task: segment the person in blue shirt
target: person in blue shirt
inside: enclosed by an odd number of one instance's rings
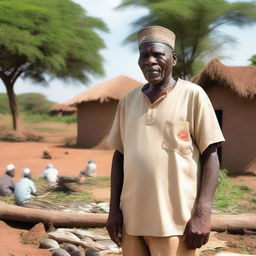
[[[37,191],[34,183],[31,179],[31,171],[29,168],[25,168],[23,171],[23,175],[24,177],[16,184],[14,192],[15,203],[18,205],[24,206],[25,205],[28,203],[32,196],[36,196]]]

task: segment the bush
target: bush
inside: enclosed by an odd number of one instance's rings
[[[20,112],[24,112],[32,114],[47,114],[55,103],[50,101],[46,99],[45,95],[38,93],[24,93],[26,94],[21,94],[17,95],[17,101],[19,109]],[[1,95],[0,93],[0,113],[5,114],[10,113],[9,106],[9,104],[7,94],[2,93]]]
[[[45,96],[45,95],[38,93],[28,93],[24,94],[20,94],[18,97],[18,100],[21,112],[25,112],[33,114],[44,114],[49,113],[49,112],[51,108],[55,103],[47,100]]]
[[[38,114],[22,113],[22,119],[26,122],[30,123],[47,122],[58,122],[70,124],[71,123],[75,123],[76,121],[76,114],[75,114],[68,116],[52,116],[48,114]]]

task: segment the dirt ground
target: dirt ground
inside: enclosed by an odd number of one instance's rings
[[[113,151],[109,151],[93,149],[91,150],[63,147],[53,143],[41,142],[12,143],[4,142],[0,142],[0,174],[4,173],[4,169],[7,164],[12,163],[17,167],[15,181],[19,180],[22,176],[22,172],[23,168],[28,167],[32,170],[32,174],[34,178],[38,177],[48,163],[51,162],[59,170],[60,175],[71,176],[77,176],[82,168],[84,167],[89,159],[94,159],[97,164],[98,176],[110,176],[111,160]],[[46,250],[38,249],[30,245],[21,244],[20,239],[21,233],[26,232],[27,231],[23,228],[14,227],[0,220],[0,256],[50,256],[51,254]],[[217,234],[218,239],[228,241],[228,247],[232,250],[230,251],[245,253],[256,253],[255,251],[246,251],[247,242],[251,247],[256,246],[256,236],[251,236],[243,237],[236,235],[237,236],[224,234]],[[255,190],[256,192],[256,177],[249,177],[243,176],[230,179],[233,184],[246,185]],[[46,146],[53,158],[49,160],[42,159],[42,153]],[[95,192],[99,196],[105,196],[101,194],[106,192],[106,190],[99,188],[99,190]],[[199,255],[205,256],[213,255],[213,251],[210,250],[209,252],[205,252]]]

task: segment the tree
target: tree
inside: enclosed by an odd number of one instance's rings
[[[255,65],[256,67],[256,55],[254,55],[248,60],[251,61],[251,65]]]
[[[205,60],[210,57],[215,57],[218,50],[225,44],[235,40],[232,38],[218,33],[217,28],[226,25],[234,25],[240,27],[253,24],[256,20],[256,5],[255,1],[247,2],[236,2],[230,3],[225,0],[160,0],[156,1],[152,0],[123,0],[117,9],[121,9],[133,6],[143,7],[147,8],[148,13],[144,16],[132,23],[133,31],[137,31],[144,26],[157,25],[163,26],[172,30],[176,35],[176,50],[178,54],[178,64],[175,68],[175,72],[180,76],[184,78],[189,78],[195,74],[204,64]],[[132,42],[136,41],[136,34],[133,33],[126,38],[125,42]]]
[[[94,30],[108,31],[106,25],[99,19],[88,16],[83,8],[69,0],[0,0],[0,76],[6,88],[9,100],[9,104],[12,116],[14,129],[18,129],[18,110],[16,98],[14,91],[14,85],[18,78],[29,79],[37,83],[47,84],[47,80],[54,77],[67,81],[76,80],[87,83],[89,74],[100,75],[104,74],[102,64],[103,60],[99,52],[105,46],[103,41]]]

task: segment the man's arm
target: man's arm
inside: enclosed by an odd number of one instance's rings
[[[203,152],[202,157],[202,173],[199,193],[196,201],[195,210],[185,229],[184,234],[183,240],[188,248],[200,248],[203,244],[207,243],[211,229],[210,217],[211,211],[211,206],[214,196],[218,179],[219,171],[219,162],[217,152],[217,148],[216,144],[212,144]]]
[[[106,227],[111,238],[118,246],[121,246],[121,239],[123,220],[122,213],[120,207],[120,200],[123,184],[124,175],[123,172],[123,154],[118,151],[115,151],[113,156],[111,174],[111,189],[110,206],[110,210],[107,222]]]

